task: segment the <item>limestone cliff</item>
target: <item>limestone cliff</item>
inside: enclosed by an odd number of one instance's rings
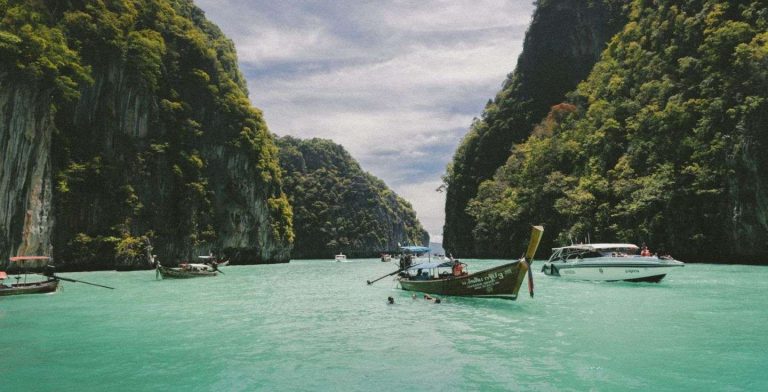
[[[470,200],[476,196],[480,183],[492,177],[496,171],[508,158],[513,144],[523,141],[530,135],[534,127],[547,113],[551,106],[563,101],[566,93],[575,88],[578,82],[586,77],[610,38],[623,26],[626,19],[622,6],[626,2],[614,0],[586,1],[566,0],[539,0],[516,67],[505,82],[502,89],[493,100],[489,101],[481,117],[473,124],[456,152],[445,177],[447,187],[445,211],[446,215],[443,245],[447,251],[466,257],[487,256],[511,245],[508,240],[490,247],[475,244],[472,234],[476,227],[476,219],[467,212]]]
[[[231,42],[189,1],[148,0],[53,2],[10,1],[0,3],[0,148],[4,151],[0,181],[4,208],[0,215],[0,254],[52,254],[63,269],[127,267],[142,264],[145,246],[150,240],[160,260],[168,264],[210,251],[228,256],[235,263],[284,262],[289,259],[292,245],[291,209],[282,190],[276,147],[259,111],[251,107]]]
[[[50,254],[51,248],[52,218],[51,214],[52,192],[50,153],[51,145],[51,136],[54,126],[50,108],[51,101],[50,97],[51,91],[35,83],[13,83],[6,74],[0,72],[0,150],[2,154],[0,165],[0,199],[2,203],[0,210],[0,253],[4,259],[12,255],[27,254]]]
[[[602,242],[647,243],[654,250],[690,262],[766,263],[768,259],[768,194],[765,174],[768,169],[768,39],[768,4],[764,1],[704,1],[649,2],[637,0],[628,5],[628,23],[613,37],[588,76],[568,95],[568,102],[556,105],[528,139],[516,145],[493,179],[483,182],[466,210],[476,221],[472,241],[482,246],[504,242],[524,246],[528,223],[543,223],[548,229],[541,245],[556,246],[591,237]],[[499,256],[514,256],[509,249],[495,248]]]

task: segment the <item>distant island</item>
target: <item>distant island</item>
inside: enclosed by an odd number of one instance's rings
[[[331,258],[340,251],[350,257],[379,257],[382,253],[399,252],[399,245],[425,245],[429,243],[429,235],[421,226],[410,204],[396,194],[381,180],[364,171],[343,147],[329,140],[319,139],[303,140],[287,136],[277,139],[284,187],[293,208],[293,225],[296,237],[293,252],[293,258]]]

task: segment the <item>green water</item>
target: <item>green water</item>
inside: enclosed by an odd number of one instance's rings
[[[0,391],[251,391],[255,390],[322,391],[627,390],[768,390],[768,305],[768,267],[689,264],[656,284],[569,282],[535,273],[536,297],[517,300],[448,298],[436,305],[394,288],[389,277],[369,287],[364,282],[394,270],[395,265],[374,260],[354,260],[344,263],[320,260],[276,265],[223,267],[225,275],[213,278],[156,281],[154,271],[70,273],[65,276],[117,287],[114,291],[65,281],[57,294],[0,297]],[[488,268],[502,261],[468,261],[473,270]],[[396,305],[385,305],[389,295],[395,297]]]

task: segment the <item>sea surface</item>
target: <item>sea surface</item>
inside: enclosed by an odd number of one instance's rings
[[[222,267],[223,276],[185,280],[155,280],[155,271],[66,273],[59,275],[116,287],[112,290],[63,281],[59,293],[0,298],[0,391],[517,391],[603,391],[626,390],[671,391],[768,391],[768,267],[689,264],[666,277],[660,284],[572,282],[535,273],[535,298],[529,298],[525,284],[517,301],[445,297],[438,305],[395,288],[390,277],[369,286],[365,282],[395,270],[395,264],[371,259],[339,263],[329,260],[296,260],[287,264]],[[474,271],[501,264],[502,260],[465,260]],[[395,305],[386,305],[387,296],[395,297]]]

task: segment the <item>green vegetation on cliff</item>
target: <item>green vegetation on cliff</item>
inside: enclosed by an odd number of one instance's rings
[[[293,239],[291,209],[282,189],[276,147],[259,110],[251,108],[244,80],[239,72],[233,44],[188,0],[92,0],[48,1],[0,0],[0,82],[12,89],[48,89],[54,121],[51,154],[55,186],[53,198],[54,256],[66,263],[110,268],[114,259],[131,259],[145,237],[152,238],[161,260],[170,261],[213,250],[243,262],[287,261]]]
[[[701,261],[758,261],[768,256],[768,136],[768,6],[763,1],[636,1],[631,4],[628,24],[612,40],[588,78],[568,97],[569,103],[555,106],[526,141],[518,144],[492,180],[484,182],[466,210],[476,221],[472,238],[478,245],[510,242],[521,246],[529,223],[545,223],[550,240],[561,243],[590,236],[593,240],[647,242],[680,258]]]
[[[430,238],[418,221],[410,204],[391,191],[384,182],[364,171],[343,147],[328,140],[318,139],[302,140],[286,136],[278,139],[284,186],[294,210],[294,228],[296,236],[293,258],[329,258],[339,252],[355,257],[369,257],[397,250],[397,244],[427,244]]]
[[[476,196],[480,182],[491,178],[495,172],[508,158],[513,144],[522,142],[529,136],[533,128],[546,114],[551,106],[564,100],[567,92],[575,88],[578,82],[586,77],[610,38],[621,28],[626,21],[622,7],[624,0],[577,1],[571,0],[542,0],[537,2],[537,7],[525,39],[523,50],[514,73],[510,74],[494,100],[488,102],[482,116],[474,122],[455,154],[444,180],[447,186],[443,247],[454,254],[468,256],[490,256],[502,248],[507,253],[514,245],[505,240],[490,247],[477,245],[471,235],[476,223],[475,216],[467,212],[468,203]]]

